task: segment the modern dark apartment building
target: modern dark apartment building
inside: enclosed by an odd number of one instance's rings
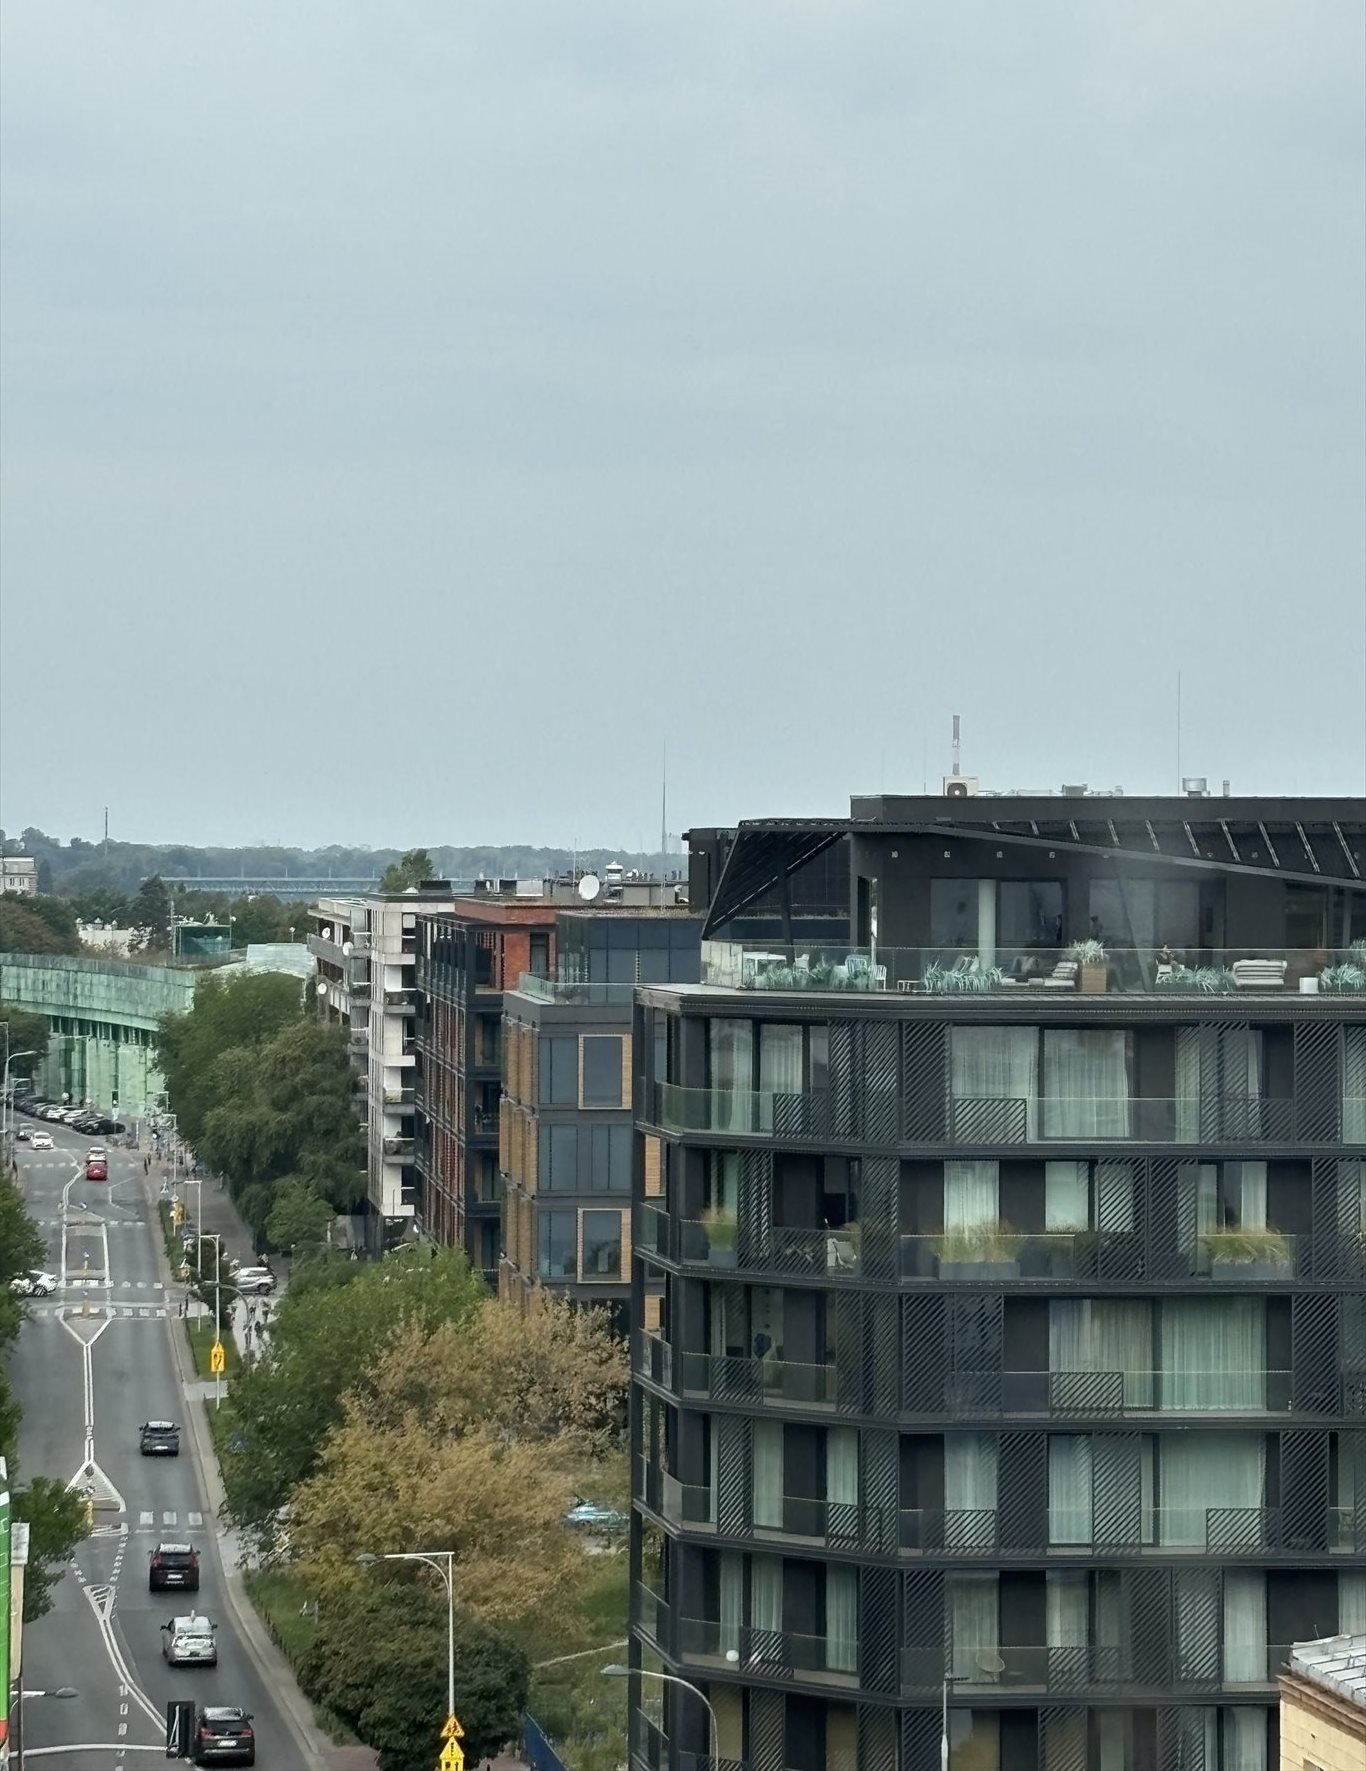
[[[557,913],[555,978],[527,976],[504,995],[504,1078],[499,1165],[504,1188],[503,1246],[499,1274],[499,1292],[527,1306],[539,1288],[608,1308],[626,1332],[630,1289],[630,1201],[633,1160],[632,1007],[637,981],[696,983],[700,976],[700,915],[675,905],[676,887],[670,882],[632,882],[621,898]]]
[[[495,1287],[498,1281],[502,1185],[498,1170],[500,1099],[502,1086],[504,994],[525,975],[553,976],[556,911],[545,897],[526,897],[513,890],[472,897],[450,912],[419,919],[417,965],[416,1167],[419,1178],[418,1227],[440,1245],[465,1247],[471,1263]]]
[[[951,1771],[1275,1771],[1277,1673],[1292,1642],[1366,1628],[1366,804],[1357,799],[857,798],[849,820],[744,823],[711,882],[700,986],[641,987],[636,1008],[637,1155],[634,1244],[632,1618],[630,1754],[637,1767],[697,1771],[711,1754],[735,1771],[934,1771],[946,1736]],[[848,943],[805,945],[792,912],[801,873],[840,843],[848,853]],[[736,933],[758,903],[779,907],[762,941]],[[646,1290],[663,1286],[657,1330],[645,1315]]]

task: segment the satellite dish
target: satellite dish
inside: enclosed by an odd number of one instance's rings
[[[326,983],[319,981],[316,986],[316,993],[319,999],[326,999],[328,992]]]
[[[579,880],[577,890],[579,897],[586,902],[591,902],[597,898],[601,890],[601,882],[597,875],[592,873],[586,873]]]
[[[342,952],[344,957],[350,957],[353,951],[353,946],[350,940],[342,943]]]
[[[320,936],[322,940],[331,941],[333,932],[330,925],[326,925],[320,931]]]

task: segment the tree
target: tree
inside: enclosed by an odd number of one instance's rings
[[[308,1696],[335,1713],[379,1753],[380,1771],[429,1771],[439,1751],[439,1733],[447,1702],[447,1617],[445,1600],[421,1574],[406,1578],[391,1566],[378,1569],[342,1603],[323,1608],[301,1673]],[[456,1613],[455,1684],[467,1762],[477,1764],[517,1735],[530,1681],[527,1656],[505,1633]]]
[[[6,1349],[18,1335],[25,1313],[23,1300],[12,1291],[11,1284],[14,1279],[41,1265],[46,1252],[45,1240],[28,1214],[18,1188],[7,1175],[0,1175],[0,1447],[12,1447],[16,1444],[20,1412],[8,1385],[5,1356]]]
[[[229,1516],[243,1529],[269,1539],[296,1486],[314,1472],[328,1432],[342,1420],[342,1397],[361,1380],[394,1329],[410,1319],[429,1324],[470,1319],[484,1297],[482,1281],[470,1271],[463,1251],[452,1250],[420,1264],[393,1260],[356,1267],[349,1284],[292,1289],[275,1310],[268,1354],[235,1380],[230,1403],[234,1432],[223,1462]]]
[[[317,1193],[313,1184],[294,1176],[285,1176],[273,1189],[271,1206],[265,1227],[267,1241],[275,1248],[296,1254],[309,1252],[323,1245],[336,1215],[331,1205]]]
[[[39,1476],[13,1493],[14,1517],[28,1522],[30,1529],[29,1556],[25,1577],[23,1619],[29,1623],[44,1615],[51,1606],[53,1592],[77,1544],[85,1537],[87,1528],[84,1498],[77,1492],[50,1478]]]
[[[364,1148],[353,1104],[353,1076],[342,1029],[301,1018],[287,1024],[267,1043],[230,1050],[221,1057],[208,1079],[217,1103],[205,1114],[194,1146],[214,1168],[228,1177],[242,1214],[258,1237],[270,1240],[268,1227],[277,1187],[288,1178],[300,1180],[337,1213],[352,1212],[365,1194]]]
[[[228,1053],[263,1045],[287,1025],[303,1017],[302,995],[298,980],[275,972],[226,978],[210,973],[199,980],[192,1008],[184,1015],[162,1017],[157,1034],[158,1064],[166,1081],[168,1096],[183,1136],[197,1148],[208,1112],[220,1103],[223,1082],[216,1072],[218,1064]]]
[[[24,909],[41,921],[58,944],[56,951],[74,955],[80,951],[80,943],[74,909],[66,899],[40,893],[24,900]]]
[[[30,1075],[47,1050],[51,1025],[46,1017],[0,1002],[0,1025],[8,1024],[8,1046],[5,1045],[3,1033],[0,1033],[0,1066],[4,1066],[4,1051],[31,1053],[35,1055],[14,1059],[10,1069],[11,1078]]]
[[[380,887],[381,893],[398,894],[420,886],[425,881],[434,877],[432,859],[427,849],[413,849],[406,852],[385,870]]]
[[[127,895],[112,885],[103,885],[87,889],[71,897],[71,903],[79,921],[86,923],[101,922],[116,927],[130,927],[131,902]]]
[[[14,899],[4,897],[0,902],[0,952],[22,954],[56,954],[67,951],[41,915]]]
[[[166,952],[172,947],[172,909],[170,893],[160,875],[154,874],[143,881],[129,909],[130,926],[138,932],[138,946],[140,950]]]

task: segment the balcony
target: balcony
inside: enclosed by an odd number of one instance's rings
[[[415,1013],[417,992],[411,988],[395,990],[386,989],[383,993],[383,1002],[386,1012],[406,1015]]]
[[[348,1037],[348,1048],[351,1053],[359,1055],[367,1053],[369,1048],[369,1035],[368,1026],[357,1027],[353,1025],[350,1030]]]
[[[1325,1141],[1321,1126],[1297,1131],[1294,1099],[1230,1094],[1205,1098],[951,1097],[908,1113],[899,1090],[867,1091],[859,1107],[829,1091],[732,1090],[658,1083],[640,1088],[639,1111],[642,1118],[672,1135],[698,1133],[793,1142],[862,1142],[889,1147],[903,1145],[981,1150],[1000,1147],[1073,1148],[1231,1144],[1249,1147]],[[1366,1124],[1366,1103],[1348,1097],[1343,1104],[1347,1125]]]
[[[834,1634],[816,1635],[701,1619],[681,1618],[676,1620],[676,1654],[683,1664],[755,1678],[803,1678],[855,1689],[858,1683],[858,1635],[842,1638]]]
[[[521,973],[516,989],[518,994],[546,1003],[603,1006],[618,1006],[628,1011],[632,1004],[637,986],[633,983],[614,983],[562,982],[528,973]]]
[[[1304,1384],[1305,1396],[1297,1395],[1294,1374],[1288,1370],[1222,1371],[1017,1370],[952,1371],[927,1396],[920,1373],[909,1373],[906,1415],[960,1419],[1028,1416],[1070,1420],[1220,1416],[1265,1417],[1300,1411],[1336,1414],[1341,1399],[1335,1394],[1320,1394],[1320,1385]]]
[[[382,1145],[383,1153],[386,1158],[407,1161],[413,1159],[414,1141],[412,1137],[384,1137]]]
[[[1120,994],[1179,999],[1347,996],[1366,999],[1366,942],[1350,948],[1301,950],[1236,947],[1175,952],[1166,948],[1098,948],[1091,942],[1056,948],[991,946],[986,951],[924,946],[821,947],[799,942],[786,952],[735,942],[702,942],[702,983],[709,986],[766,992],[891,993],[921,997],[993,996],[999,999],[1046,995],[1090,999]]]
[[[397,1108],[408,1107],[414,1105],[416,1092],[413,1087],[396,1088],[386,1088],[384,1092],[384,1103],[386,1107]]]
[[[1227,1649],[1221,1666],[1217,1637],[1206,1653],[1183,1654],[1156,1644],[1129,1647],[995,1644],[955,1644],[947,1669],[943,1647],[907,1647],[901,1652],[902,1693],[923,1696],[940,1692],[947,1674],[959,1699],[1030,1694],[1085,1697],[1172,1691],[1213,1693],[1274,1687],[1279,1671],[1289,1660],[1290,1645],[1270,1644],[1254,1649]]]
[[[499,1134],[499,1111],[495,1108],[474,1108],[471,1113],[469,1124],[472,1135],[476,1138],[491,1138],[496,1140]]]
[[[762,1358],[689,1352],[679,1358],[683,1395],[722,1401],[774,1407],[832,1408],[843,1399],[846,1406],[856,1404],[854,1373],[841,1371],[832,1364],[801,1363],[768,1357]]]

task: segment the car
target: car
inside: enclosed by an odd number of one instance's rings
[[[30,1140],[30,1147],[35,1150],[50,1150],[54,1148],[53,1138],[50,1133],[42,1131],[35,1131]]]
[[[216,1666],[218,1662],[216,1635],[217,1626],[209,1618],[193,1613],[186,1615],[173,1617],[161,1626],[163,1656],[169,1665],[203,1665]]]
[[[578,1498],[564,1516],[564,1523],[572,1527],[607,1533],[615,1533],[626,1530],[630,1522],[627,1515],[618,1509],[606,1507]]]
[[[11,1290],[16,1294],[22,1296],[49,1296],[56,1292],[58,1282],[55,1275],[42,1270],[35,1269],[15,1277],[11,1282]]]
[[[198,1713],[193,1751],[195,1765],[228,1764],[255,1765],[255,1741],[251,1714],[237,1706],[214,1706],[201,1708]]]
[[[86,1154],[87,1160],[107,1157],[107,1147],[102,1144],[93,1144],[88,1147]]]
[[[31,1139],[33,1134],[31,1128],[26,1125],[20,1125],[16,1127],[14,1134],[16,1141],[27,1142]]]
[[[140,1451],[142,1455],[179,1456],[179,1429],[177,1423],[162,1420],[144,1422],[140,1429]]]
[[[64,1110],[58,1106],[50,1106],[43,1109],[42,1116],[46,1121],[54,1123],[61,1121],[64,1116]]]
[[[108,1165],[106,1160],[101,1158],[87,1160],[85,1167],[85,1177],[87,1181],[96,1182],[104,1182],[108,1180]]]
[[[189,1543],[161,1542],[149,1555],[149,1592],[174,1588],[197,1592],[200,1577],[198,1552]]]
[[[84,1117],[87,1110],[81,1107],[65,1109],[60,1116],[67,1125],[74,1125],[76,1121]]]
[[[234,1282],[241,1293],[252,1295],[265,1295],[273,1292],[277,1285],[276,1275],[267,1267],[261,1266],[239,1267],[234,1277]]]

